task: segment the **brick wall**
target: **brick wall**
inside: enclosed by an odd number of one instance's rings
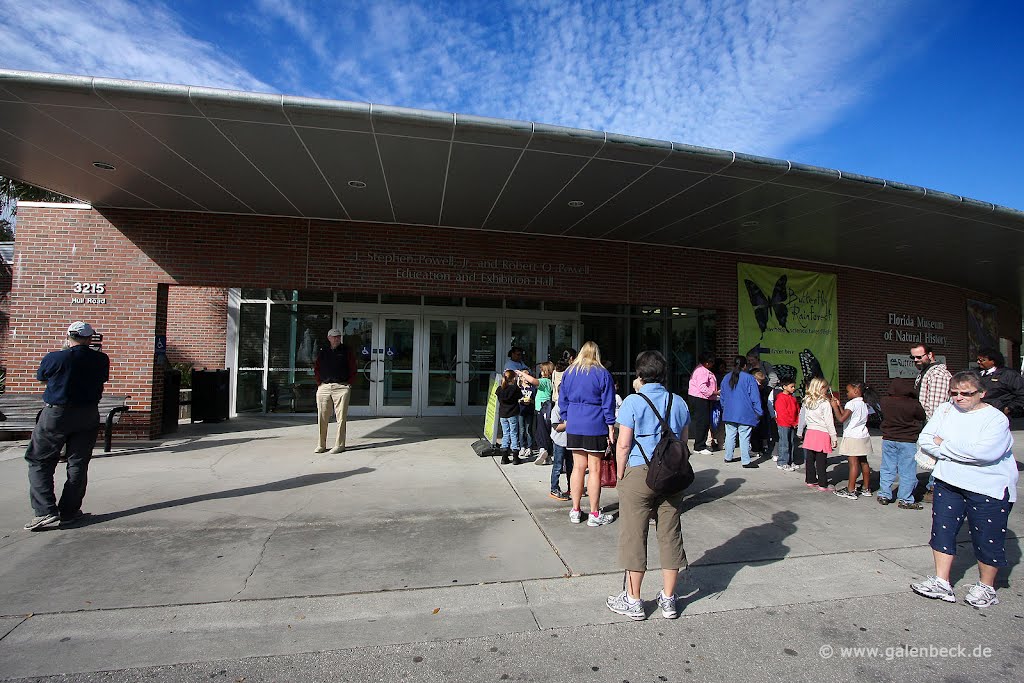
[[[527,235],[512,236],[488,232],[276,218],[145,211],[63,209],[24,206],[19,212],[8,347],[10,386],[19,391],[39,390],[32,375],[41,353],[59,346],[69,319],[86,319],[107,335],[103,349],[111,355],[113,376],[107,392],[132,394],[132,431],[155,434],[160,419],[149,421],[149,411],[159,414],[161,370],[153,364],[153,334],[168,334],[169,360],[223,367],[227,287],[263,287],[351,292],[521,298],[695,307],[718,310],[718,353],[726,358],[737,351],[737,263],[752,257],[726,253]],[[885,340],[891,311],[943,321],[948,344],[936,347],[958,369],[966,363],[966,298],[973,298],[999,305],[1000,335],[1020,343],[1020,312],[1017,305],[954,287],[892,275],[779,259],[756,259],[762,263],[837,274],[840,382],[861,378],[867,361],[869,383],[886,387],[885,353],[908,353],[908,344]],[[105,282],[105,303],[72,303],[74,282]]]
[[[224,367],[227,335],[227,293],[223,287],[196,287],[174,286],[169,288],[167,319],[167,358],[170,363],[186,363],[198,368],[219,369]]]

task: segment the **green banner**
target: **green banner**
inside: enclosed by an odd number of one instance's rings
[[[835,275],[798,270],[738,263],[738,317],[740,354],[759,355],[762,361],[770,364],[780,379],[790,377],[796,380],[798,388],[803,389],[813,376],[823,376],[834,390],[838,385],[837,279]]]
[[[488,400],[485,413],[483,433],[485,438],[492,443],[496,443],[498,428],[496,390],[501,381],[502,375],[496,374],[490,381],[488,393]]]

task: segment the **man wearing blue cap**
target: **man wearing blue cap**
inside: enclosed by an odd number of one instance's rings
[[[89,347],[94,331],[88,323],[77,321],[69,325],[67,348],[49,353],[42,360],[35,377],[46,384],[41,411],[25,456],[28,463],[31,504],[36,516],[23,526],[27,530],[37,530],[57,522],[62,526],[74,524],[84,517],[81,506],[86,490],[88,469],[99,428],[98,404],[103,392],[103,385],[109,378],[109,357]],[[66,444],[67,448],[67,479],[60,500],[56,500],[54,489],[54,475],[60,454]]]

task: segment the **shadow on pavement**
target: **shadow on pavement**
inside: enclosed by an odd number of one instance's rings
[[[701,573],[700,586],[689,586],[676,590],[677,594],[688,593],[680,598],[680,609],[684,610],[686,605],[726,590],[734,577],[743,567],[754,564],[762,565],[781,560],[788,554],[789,548],[783,541],[797,531],[796,523],[799,517],[794,511],[780,511],[773,514],[771,522],[745,529],[724,543],[705,552],[701,558],[691,563],[691,567],[715,565],[715,570]],[[692,577],[685,583],[692,583]]]
[[[214,492],[154,503],[118,511],[91,515],[80,526],[87,526],[162,509],[182,506],[205,501],[240,497],[270,492],[290,490],[340,480],[351,476],[373,472],[375,468],[361,467],[356,469],[344,472],[318,473],[299,476],[274,482]]]
[[[694,484],[687,490],[694,492],[684,499],[681,508],[681,514],[700,505],[716,501],[737,491],[747,479],[732,477],[718,484],[717,477],[720,471],[716,469],[708,469],[697,472]]]

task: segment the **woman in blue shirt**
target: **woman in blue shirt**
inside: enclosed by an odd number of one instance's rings
[[[647,617],[639,594],[647,565],[647,540],[650,517],[655,514],[663,587],[657,598],[664,618],[676,618],[678,614],[674,592],[679,570],[688,566],[681,536],[680,517],[684,491],[669,495],[655,493],[646,484],[648,468],[644,456],[651,457],[662,435],[662,422],[642,396],[633,393],[623,401],[618,414],[619,431],[616,449],[620,514],[619,560],[626,571],[626,585],[620,595],[608,597],[607,606],[614,612],[639,620]],[[672,430],[684,443],[688,437],[689,413],[685,399],[669,392],[664,385],[667,373],[667,362],[658,351],[645,351],[638,355],[635,365],[640,384],[639,393],[648,398],[666,420]]]
[[[756,463],[751,462],[750,451],[751,428],[759,423],[763,410],[758,384],[754,377],[746,371],[747,367],[747,357],[737,355],[734,359],[734,369],[724,377],[720,387],[720,398],[726,430],[726,444],[725,463],[732,462],[738,435],[742,464],[743,468],[759,468]]]
[[[569,517],[571,523],[580,523],[582,519],[581,504],[585,472],[589,469],[591,473],[587,486],[591,511],[587,520],[588,526],[603,526],[615,520],[612,515],[600,511],[600,464],[606,448],[613,441],[615,418],[615,401],[614,380],[602,363],[597,343],[587,341],[564,374],[559,391],[558,403],[561,416],[566,425],[567,449],[572,451],[573,462],[570,486],[573,505]]]

